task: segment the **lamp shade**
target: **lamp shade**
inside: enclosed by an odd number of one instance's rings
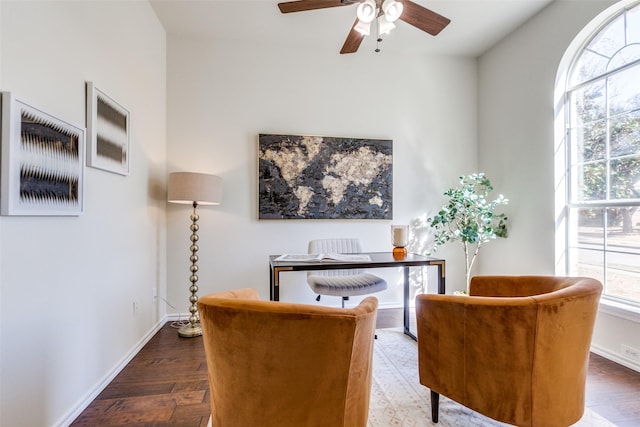
[[[191,204],[195,202],[200,205],[217,205],[221,203],[222,195],[222,179],[217,176],[208,174],[188,172],[174,172],[169,174],[168,185],[168,201],[172,203]]]

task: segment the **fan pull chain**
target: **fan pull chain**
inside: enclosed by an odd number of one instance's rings
[[[376,30],[377,36],[375,53],[379,53],[381,50],[379,46],[380,42],[382,42],[382,37],[381,39],[379,28],[380,30],[380,28],[378,20],[376,20]]]

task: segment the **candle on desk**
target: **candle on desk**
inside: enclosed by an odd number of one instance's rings
[[[392,237],[392,243],[394,247],[405,247],[408,243],[408,225],[391,225]]]

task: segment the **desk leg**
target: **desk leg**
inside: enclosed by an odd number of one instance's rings
[[[270,267],[270,299],[273,301],[279,301],[279,289],[280,291],[279,282],[279,275],[281,271],[291,271],[294,269],[291,267]]]
[[[270,300],[273,301],[275,296],[274,293],[275,289],[274,282],[275,284],[274,271],[273,267],[270,266],[270,273],[269,271],[270,277]]]
[[[435,263],[431,265],[437,265],[438,283],[438,294],[445,294],[446,292],[445,275],[446,275],[445,268],[445,264],[444,260],[442,260]]]
[[[279,301],[279,268],[270,268],[270,300],[275,301]]]
[[[404,333],[408,335],[416,341],[416,337],[410,330],[410,286],[409,273],[410,267],[406,266],[403,273],[404,277],[403,284],[403,292],[404,300],[403,304],[404,324]]]
[[[403,302],[404,310],[404,333],[417,341],[417,338],[415,334],[410,329],[410,298],[409,275],[409,267],[404,267],[404,304]],[[437,280],[438,294],[445,294],[446,290],[445,277],[445,270],[444,261],[430,264],[430,266],[436,265],[437,269],[437,273],[438,277]]]
[[[279,284],[279,272],[277,269],[275,273],[274,284],[274,292],[273,290],[274,301],[279,301],[279,293],[280,289]]]

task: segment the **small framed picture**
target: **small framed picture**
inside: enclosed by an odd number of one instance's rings
[[[128,110],[99,89],[91,82],[86,82],[86,121],[88,138],[87,165],[122,175],[128,175],[130,162],[130,114]]]
[[[85,140],[85,129],[75,126],[17,99],[11,92],[2,92],[1,96],[2,110],[1,135],[0,188],[0,211],[1,215],[46,216],[64,215],[69,216],[82,214],[83,208],[83,195]]]

